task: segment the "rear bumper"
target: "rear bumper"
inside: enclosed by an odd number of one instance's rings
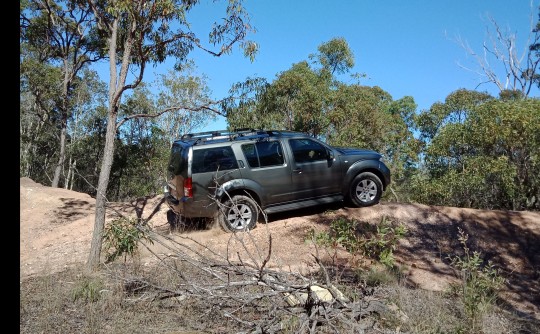
[[[180,215],[187,218],[198,218],[200,217],[213,218],[217,212],[217,204],[209,201],[195,201],[191,198],[187,197],[176,198],[175,196],[170,193],[166,191],[164,193],[164,197],[167,204],[170,208],[175,214]]]

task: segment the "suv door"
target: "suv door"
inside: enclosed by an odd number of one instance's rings
[[[341,192],[341,167],[338,159],[329,159],[328,152],[329,148],[312,139],[306,138],[290,139],[288,141],[293,158],[292,167],[292,177],[293,189],[298,199],[311,198],[337,194]]]
[[[290,165],[285,158],[280,141],[274,140],[269,141],[261,141],[249,143],[244,143],[240,146],[249,168],[241,168],[240,171],[245,181],[247,187],[254,189],[261,197],[262,203],[265,207],[294,200],[294,195],[290,190],[292,181]],[[251,185],[246,183],[252,182]]]

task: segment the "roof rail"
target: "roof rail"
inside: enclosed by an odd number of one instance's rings
[[[226,130],[220,130],[208,131],[204,132],[190,133],[182,135],[180,139],[187,139],[198,140],[202,141],[211,140],[223,139],[227,138],[231,140],[237,137],[252,134],[259,134],[265,131],[262,130],[249,128],[239,128],[241,129],[236,129],[232,131]]]

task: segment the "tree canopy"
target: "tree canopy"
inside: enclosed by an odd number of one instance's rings
[[[464,90],[459,90],[450,94],[444,103],[435,104],[429,109],[418,116],[419,127],[425,142],[424,174],[420,174],[415,177],[413,182],[417,187],[416,200],[430,204],[441,203],[454,206],[480,208],[521,210],[536,209],[540,207],[539,195],[540,191],[538,174],[540,170],[540,100],[532,98],[503,98],[495,98],[483,93]]]

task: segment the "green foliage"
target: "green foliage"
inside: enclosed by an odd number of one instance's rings
[[[132,119],[118,130],[114,160],[111,169],[107,198],[112,201],[125,201],[161,192],[162,181],[166,178],[166,169],[171,141],[180,135],[191,131],[205,122],[212,119],[207,112],[186,110],[192,103],[207,104],[208,98],[204,78],[194,77],[191,68],[186,68],[184,72],[169,73],[160,77],[157,82],[160,87],[159,93],[153,95],[143,84],[132,93],[120,107],[120,117],[128,117],[136,114],[147,115],[154,113],[156,109],[179,108],[157,119],[143,118]],[[76,84],[74,112],[70,116],[70,125],[68,131],[67,159],[64,176],[69,168],[68,162],[75,167],[71,186],[73,190],[90,194],[95,197],[99,174],[98,167],[102,161],[107,123],[105,103],[107,99],[104,83],[98,80],[95,71],[82,71],[82,77],[75,80]],[[57,130],[53,120],[56,116],[41,109],[32,94],[26,90],[30,88],[25,79],[21,90],[21,154],[20,176],[26,176],[42,184],[49,184],[53,173],[58,152]],[[41,87],[44,95],[46,87],[45,72],[50,78],[55,71],[45,71],[42,75],[35,76],[44,82],[39,86],[32,80],[34,87]],[[39,74],[40,70],[37,66],[34,74]],[[51,87],[59,83],[51,80]],[[55,95],[52,87],[50,94]]]
[[[410,97],[405,97],[394,102],[390,95],[379,87],[371,87],[355,85],[348,86],[342,85],[336,91],[334,97],[333,108],[328,114],[331,129],[327,133],[327,139],[329,143],[338,146],[353,146],[369,148],[383,153],[385,160],[392,172],[393,186],[398,186],[407,180],[410,171],[418,161],[418,154],[420,150],[420,142],[413,135],[413,124],[412,117],[416,108],[414,100]]]
[[[319,64],[326,70],[333,74],[342,74],[347,72],[354,67],[354,56],[352,51],[349,47],[348,44],[344,38],[334,38],[329,41],[320,45],[318,48],[319,54],[311,56],[318,59]]]
[[[231,128],[240,128],[244,127],[282,129],[306,132],[318,137],[327,135],[327,131],[329,124],[327,113],[332,109],[334,89],[341,84],[335,80],[334,74],[340,74],[349,71],[354,64],[353,54],[345,40],[341,38],[336,38],[321,44],[318,49],[320,53],[309,56],[314,60],[313,65],[304,60],[296,63],[289,69],[277,74],[276,78],[270,85],[259,79],[248,78],[245,82],[234,85],[232,92],[239,93],[238,101],[229,100],[226,105],[227,119]]]
[[[453,286],[453,292],[457,294],[461,299],[463,303],[465,313],[469,322],[469,332],[474,333],[478,327],[481,317],[496,301],[497,297],[497,293],[504,285],[506,280],[501,276],[496,268],[489,262],[485,265],[480,253],[476,251],[471,251],[467,245],[468,236],[462,229],[458,229],[458,238],[463,248],[464,252],[464,256],[450,256],[451,265],[460,271],[461,277],[461,284]]]
[[[419,174],[413,176],[410,180],[410,186],[417,202],[435,205],[444,205],[457,207],[494,208],[512,207],[514,194],[517,190],[513,181],[515,170],[505,157],[494,158],[482,157],[475,157],[464,160],[464,170],[451,169],[438,177],[431,177]]]
[[[389,268],[394,266],[394,261],[393,252],[396,248],[399,241],[406,235],[407,229],[403,224],[395,225],[384,216],[380,223],[374,226],[368,223],[360,223],[355,220],[351,220],[343,218],[339,218],[331,222],[329,232],[322,232],[316,233],[312,229],[308,235],[308,239],[320,245],[327,247],[335,248],[339,246],[343,247],[351,254],[374,259]]]
[[[21,44],[21,82],[26,90],[31,93],[37,104],[38,114],[41,122],[52,122],[55,126],[54,134],[57,138],[58,143],[54,155],[54,163],[44,168],[53,168],[52,187],[60,187],[61,175],[66,179],[63,183],[67,187],[73,173],[73,165],[68,166],[69,172],[62,175],[64,164],[74,162],[69,155],[68,143],[69,137],[68,133],[74,113],[82,109],[75,111],[80,105],[80,92],[78,86],[80,77],[84,69],[103,58],[103,38],[95,39],[97,27],[93,18],[91,8],[77,4],[69,0],[48,1],[45,5],[38,1],[30,1],[23,6],[24,10],[20,12],[21,32],[20,38]]]
[[[83,300],[85,302],[95,302],[99,300],[101,296],[101,292],[105,287],[103,282],[100,278],[83,276],[81,279],[76,282],[74,287],[71,293],[73,301],[79,300]]]
[[[161,110],[171,110],[156,119],[154,123],[163,131],[164,136],[168,138],[171,144],[173,140],[184,134],[192,132],[197,128],[201,128],[215,120],[216,114],[209,109],[192,110],[193,107],[200,106],[207,106],[211,105],[212,100],[210,96],[211,92],[207,84],[207,80],[206,76],[200,76],[196,74],[196,66],[190,62],[183,66],[181,71],[176,71],[170,70],[166,74],[160,75],[155,84],[159,89],[154,109]]]
[[[332,126],[331,131],[327,133],[328,142],[337,146],[350,146],[352,142],[356,146],[369,148],[381,151],[384,145],[384,136],[387,124],[390,123],[390,118],[386,111],[391,101],[391,97],[389,94],[378,87],[371,87],[355,85],[348,86],[342,85],[335,91],[334,101],[332,110],[328,113],[329,121]]]
[[[138,242],[145,241],[153,245],[153,241],[148,237],[147,232],[139,223],[138,219],[134,218],[122,217],[106,224],[103,237],[104,241],[103,247],[106,252],[106,262],[111,262],[123,255],[125,261],[128,255],[133,256],[138,252]]]
[[[524,210],[540,208],[538,196],[540,192],[540,100],[533,98],[522,99],[518,93],[510,98],[508,93],[499,99],[495,99],[485,94],[460,90],[449,95],[444,104],[434,104],[431,109],[420,114],[416,119],[425,147],[424,170],[410,178],[410,193],[414,201],[429,204],[479,208]]]
[[[290,69],[279,74],[274,82],[268,85],[265,81],[258,79],[248,79],[245,83],[235,85],[236,92],[241,94],[241,99],[237,102],[229,105],[227,111],[228,121],[231,128],[240,128],[244,127],[281,129],[301,131],[319,135],[326,125],[324,115],[327,101],[330,81],[309,66],[308,62],[304,61],[296,64]]]

